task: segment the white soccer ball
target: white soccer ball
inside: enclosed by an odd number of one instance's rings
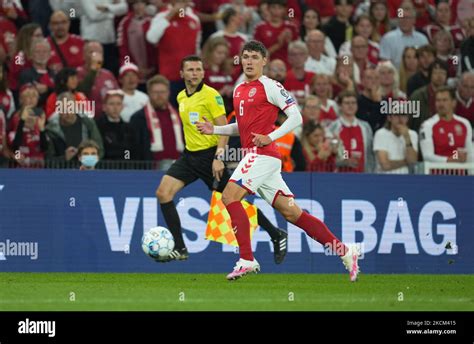
[[[175,244],[173,236],[169,230],[164,227],[159,226],[152,228],[143,235],[142,240],[142,248],[145,253],[149,256],[155,259],[167,257],[173,251]]]

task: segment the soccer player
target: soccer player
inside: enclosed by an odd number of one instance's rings
[[[247,195],[257,193],[282,214],[286,220],[301,228],[312,238],[339,255],[350,274],[350,280],[355,281],[359,272],[358,263],[359,252],[355,245],[346,246],[333,235],[323,222],[300,209],[294,200],[294,196],[284,181],[281,174],[281,161],[274,141],[293,130],[302,123],[302,118],[295,101],[279,83],[263,75],[263,68],[267,62],[267,50],[261,42],[253,40],[246,43],[242,48],[241,61],[246,80],[234,88],[234,105],[237,115],[237,122],[222,126],[214,125],[209,121],[195,124],[202,135],[240,135],[242,147],[250,151],[254,149],[255,153],[249,153],[243,158],[234,172],[224,190],[222,199],[230,215],[240,250],[240,258],[231,273],[227,275],[227,280],[235,280],[247,274],[260,271],[260,265],[254,257],[251,249],[249,220],[240,201]],[[279,109],[284,111],[288,118],[278,129],[273,130]]]
[[[168,170],[163,178],[156,192],[165,221],[175,240],[175,248],[167,259],[159,261],[166,262],[173,260],[186,260],[189,256],[183,239],[180,219],[173,200],[177,192],[198,179],[202,180],[211,190],[215,189],[222,193],[230,175],[225,167],[222,154],[227,143],[229,137],[216,135],[208,136],[201,136],[194,125],[205,117],[210,119],[217,125],[223,126],[227,123],[224,105],[222,98],[216,90],[204,84],[204,70],[201,58],[197,56],[191,55],[183,59],[181,65],[181,75],[187,87],[178,94],[179,112],[182,121],[186,145],[185,149],[182,155]],[[287,233],[273,226],[260,210],[257,210],[258,224],[270,234],[274,248],[274,259],[277,264],[282,263],[287,251]]]

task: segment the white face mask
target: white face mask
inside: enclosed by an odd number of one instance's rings
[[[157,12],[158,10],[156,6],[152,4],[148,4],[150,5],[147,5],[145,10],[146,14],[150,16],[154,16]]]

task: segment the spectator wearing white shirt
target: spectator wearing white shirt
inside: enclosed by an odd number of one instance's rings
[[[418,154],[418,136],[416,132],[408,128],[408,115],[388,115],[385,126],[376,131],[373,143],[373,148],[376,160],[376,173],[409,174],[409,166],[417,162]]]
[[[415,31],[416,12],[413,6],[410,2],[403,2],[401,9],[402,16],[398,18],[399,27],[385,34],[382,38],[380,44],[380,59],[386,60],[390,60],[393,62],[397,69],[400,67],[403,50],[408,46],[418,47],[429,44],[428,40],[425,35]]]
[[[119,71],[119,81],[124,95],[123,100],[123,108],[120,114],[123,121],[127,123],[130,122],[130,119],[134,113],[144,108],[148,102],[149,98],[147,94],[137,89],[139,81],[139,67],[132,63],[130,63],[122,66]]]
[[[325,35],[322,31],[318,30],[311,30],[306,37],[306,44],[308,48],[309,56],[305,63],[305,71],[320,74],[333,75],[335,70],[336,64],[336,60],[323,54],[324,53]]]
[[[81,35],[84,40],[91,41],[91,40],[100,42],[103,46],[104,52],[104,67],[116,75],[118,68],[119,55],[118,54],[118,49],[116,45],[116,38],[114,21],[115,17],[121,16],[126,14],[128,10],[128,5],[126,0],[81,0],[80,3],[83,13],[81,17]]]

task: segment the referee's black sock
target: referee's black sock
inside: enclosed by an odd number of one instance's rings
[[[185,244],[183,238],[181,227],[180,219],[175,205],[173,201],[168,202],[160,204],[163,215],[166,223],[175,240],[175,249],[181,249],[185,248]]]
[[[280,236],[280,230],[271,223],[261,210],[257,208],[257,217],[258,223],[270,236],[272,240],[277,240]]]

